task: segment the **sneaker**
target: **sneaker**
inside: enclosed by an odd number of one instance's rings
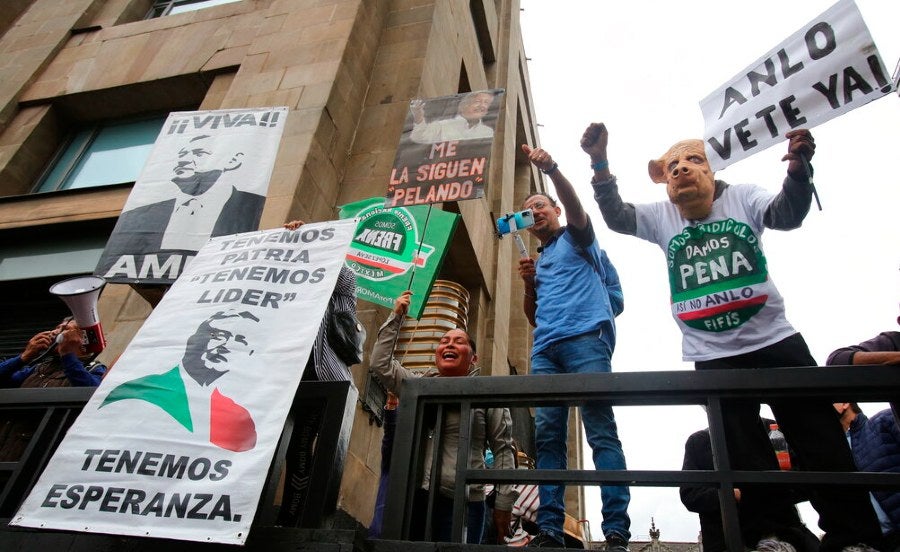
[[[628,541],[617,534],[611,534],[605,537],[606,545],[606,552],[630,552],[628,546]]]
[[[563,549],[566,548],[564,542],[559,540],[550,533],[542,530],[532,539],[528,542],[527,547],[546,548],[559,548]]]
[[[791,544],[774,537],[771,537],[760,540],[757,544],[754,550],[757,552],[797,552],[796,548]]]

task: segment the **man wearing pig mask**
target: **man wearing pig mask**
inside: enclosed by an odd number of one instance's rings
[[[818,366],[802,336],[786,320],[783,300],[770,278],[760,238],[764,228],[789,230],[799,227],[809,210],[813,191],[801,155],[810,160],[816,149],[810,131],[799,129],[788,132],[787,176],[778,195],[756,185],[730,185],[714,178],[701,140],[685,140],[674,145],[660,158],[649,162],[648,170],[654,183],[666,183],[669,201],[638,205],[622,202],[614,176],[609,172],[607,155],[608,131],[602,123],[590,124],[581,140],[582,149],[590,156],[594,174],[591,182],[604,219],[610,229],[658,244],[666,256],[673,316],[683,334],[683,360],[694,362],[696,370]],[[854,463],[839,423],[829,402],[815,399],[770,400],[769,405],[803,469],[814,471],[854,471]],[[826,486],[811,493],[810,501],[820,516],[819,525],[825,533],[819,549],[830,551],[863,542],[878,545],[878,524],[864,491]],[[759,423],[759,405],[744,401],[723,402],[724,427],[733,470],[779,470],[778,464],[765,431]],[[742,485],[739,513],[743,524],[759,524],[762,538],[769,533],[791,543],[790,532],[784,529],[791,501],[776,487]],[[801,551],[803,542],[792,543]]]

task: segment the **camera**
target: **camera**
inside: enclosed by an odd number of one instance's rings
[[[534,224],[533,211],[530,209],[525,210],[505,215],[497,219],[496,223],[499,236],[503,236],[513,232],[530,227]]]

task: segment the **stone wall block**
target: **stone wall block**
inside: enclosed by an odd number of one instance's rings
[[[248,48],[247,46],[238,46],[218,50],[201,66],[201,71],[211,71],[221,69],[228,67],[235,67],[240,66],[243,61],[246,57]]]
[[[321,108],[325,106],[333,90],[333,82],[317,82],[319,83],[310,84],[303,87],[303,93],[297,106],[298,109],[302,109]]]
[[[254,94],[258,94],[277,90],[284,76],[284,70],[281,69],[249,75],[238,75],[232,85],[231,92],[249,96]]]
[[[283,133],[283,137],[290,137],[303,136],[311,138],[318,125],[322,114],[320,109],[313,108],[309,109],[296,110],[289,112]],[[281,141],[284,143],[284,138]]]
[[[317,6],[302,10],[296,10],[288,15],[283,29],[289,30],[297,35],[302,36],[308,28],[330,24],[335,13],[335,7],[332,3],[328,5]]]
[[[346,456],[338,505],[342,510],[355,513],[355,517],[362,523],[368,525],[371,521],[372,514],[374,510],[378,477],[358,456],[351,452]],[[359,435],[356,430],[354,419],[354,436]],[[356,418],[360,418],[362,413],[358,410]]]
[[[290,67],[284,70],[284,78],[282,86],[286,88],[291,88],[324,82],[333,83],[339,64],[337,61],[329,61],[305,65],[301,65]]]
[[[283,68],[284,69],[296,66],[302,66],[320,61],[320,45],[303,44],[299,45],[286,46],[270,53],[266,60],[265,69]]]
[[[284,27],[287,18],[287,14],[277,14],[273,15],[270,15],[262,19],[262,20],[258,26],[256,36],[259,37],[272,34],[280,33]]]

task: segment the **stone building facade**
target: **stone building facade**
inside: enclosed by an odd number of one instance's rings
[[[518,0],[7,0],[0,16],[0,292],[5,297],[0,328],[0,346],[14,353],[29,336],[66,313],[63,304],[46,293],[48,285],[65,277],[91,272],[131,189],[134,177],[47,188],[47,176],[66,162],[79,137],[90,136],[87,147],[105,131],[179,110],[288,106],[289,112],[259,228],[274,228],[291,219],[318,221],[336,218],[338,205],[384,194],[410,100],[494,87],[506,90],[497,125],[490,175],[484,199],[438,205],[462,216],[440,277],[462,284],[470,292],[470,328],[479,341],[483,370],[491,374],[527,373],[531,331],[521,311],[522,287],[516,272],[518,254],[511,240],[496,241],[492,215],[513,211],[529,193],[545,186],[517,146],[538,141],[519,22]],[[381,431],[358,409],[339,507],[366,525],[371,517],[376,489]],[[101,295],[99,311],[109,345],[100,359],[112,365],[151,311],[149,303],[131,286],[110,283]],[[358,308],[371,336],[388,312],[362,300]],[[355,367],[356,385],[362,389],[366,383],[366,365]]]

